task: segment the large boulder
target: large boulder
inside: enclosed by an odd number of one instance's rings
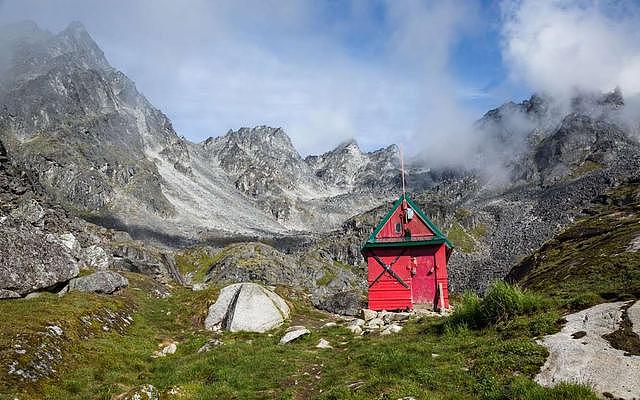
[[[23,295],[39,290],[50,288],[67,281],[79,274],[79,267],[77,263],[69,253],[68,249],[30,225],[13,225],[9,226],[0,224],[0,289],[5,289]]]
[[[69,289],[71,291],[92,292],[110,294],[129,285],[129,281],[125,277],[117,273],[109,271],[100,271],[92,274],[70,280]]]
[[[209,330],[227,330],[233,332],[243,331],[250,332],[265,332],[282,324],[289,316],[290,311],[285,301],[275,293],[260,285],[253,283],[238,283],[223,288],[216,302],[209,308],[209,312],[205,322],[205,328]]]

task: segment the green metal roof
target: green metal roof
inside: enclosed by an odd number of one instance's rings
[[[415,246],[445,243],[448,249],[453,249],[453,245],[446,237],[418,206],[413,202],[409,196],[402,194],[395,202],[389,211],[382,220],[378,223],[366,242],[363,248],[387,247],[410,246]],[[378,241],[376,237],[401,203],[403,199],[406,199],[407,203],[436,236],[423,240],[413,240],[410,238],[392,241],[384,240]]]

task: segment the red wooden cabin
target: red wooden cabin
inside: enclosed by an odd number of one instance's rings
[[[440,309],[449,307],[448,294],[447,261],[452,251],[453,247],[446,237],[408,196],[402,195],[393,205],[391,209],[375,228],[362,249],[362,254],[366,258],[368,267],[368,307],[373,310],[399,310],[412,309],[417,305],[425,305],[429,308]]]

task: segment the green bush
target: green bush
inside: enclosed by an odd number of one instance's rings
[[[597,397],[589,386],[569,383],[560,383],[553,387],[546,388],[538,385],[524,377],[516,377],[506,391],[506,398],[517,400],[583,400],[596,400]]]
[[[534,293],[524,291],[517,286],[502,281],[498,281],[490,286],[483,298],[478,297],[475,293],[465,293],[462,299],[447,322],[450,325],[466,325],[471,328],[482,328],[491,325],[499,324],[510,320],[519,315],[526,315],[549,308],[549,302],[539,295]]]

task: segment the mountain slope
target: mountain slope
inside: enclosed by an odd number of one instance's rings
[[[229,235],[267,235],[331,229],[351,216],[379,204],[380,198],[370,192],[384,188],[387,181],[372,182],[370,163],[362,164],[360,159],[373,160],[379,176],[392,177],[396,173],[397,153],[392,147],[372,154],[345,154],[341,156],[352,169],[349,173],[363,179],[351,180],[348,185],[323,178],[297,152],[283,130],[265,127],[245,128],[199,144],[192,143],[177,135],[167,117],[151,105],[126,76],[109,65],[102,52],[80,23],[73,23],[58,35],[42,31],[32,22],[1,27],[0,49],[9,55],[0,66],[0,134],[11,156],[38,171],[38,180],[63,204],[88,218],[127,229],[138,236],[172,238],[167,241],[188,242]]]
[[[592,206],[585,210],[585,215],[580,218],[517,265],[509,272],[507,279],[537,291],[553,294],[582,308],[604,301],[623,300],[640,297],[640,181],[636,178],[622,184],[599,196]]]

